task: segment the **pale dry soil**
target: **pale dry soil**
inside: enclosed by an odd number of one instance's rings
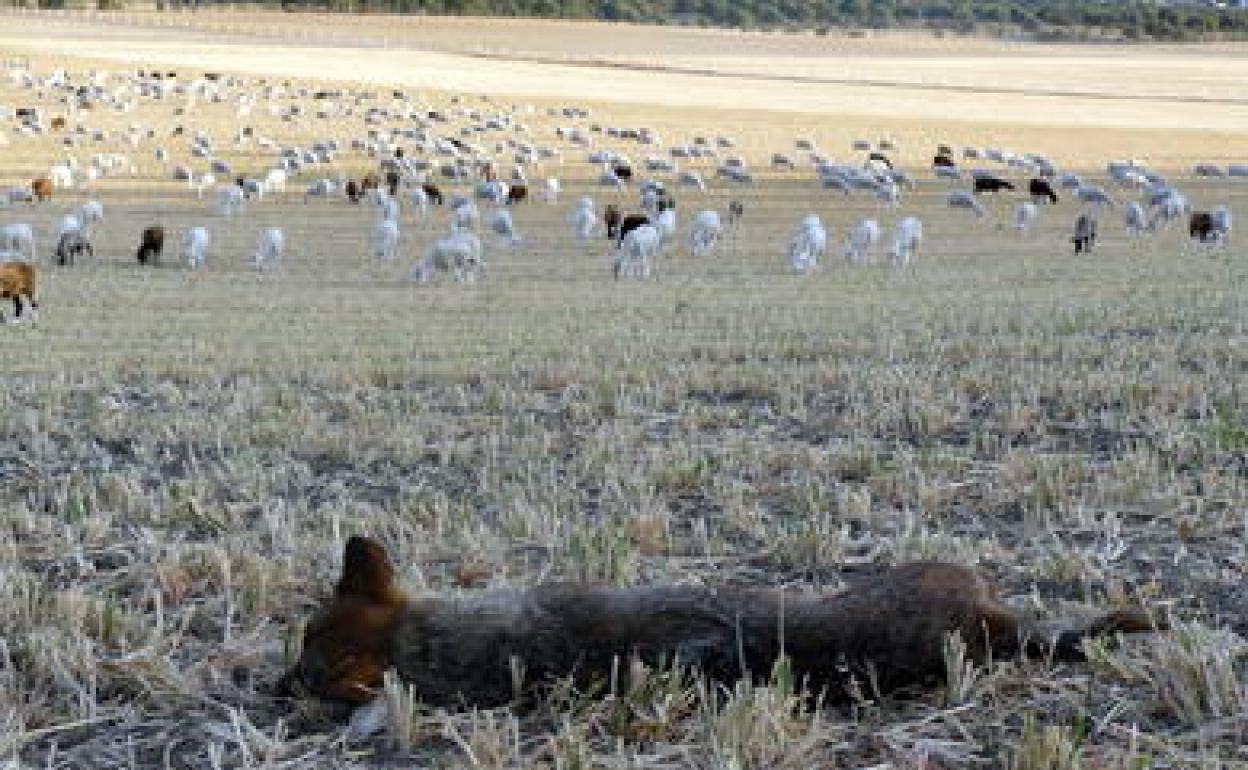
[[[366,253],[373,210],[338,200],[302,202],[302,182],[227,221],[152,161],[152,142],[130,150],[140,173],[0,212],[0,222],[29,221],[40,235],[43,311],[39,324],[0,329],[0,767],[329,767],[1036,768],[1247,767],[1248,683],[1241,657],[1248,628],[1248,409],[1244,392],[1248,267],[1241,233],[1225,251],[1193,253],[1177,229],[1132,242],[1108,212],[1093,256],[1073,257],[1066,239],[1078,206],[1064,200],[1024,236],[1006,226],[1014,198],[989,199],[985,220],[942,205],[949,186],[924,171],[936,140],[1038,151],[1105,184],[1098,171],[1108,158],[1136,154],[1170,171],[1200,207],[1224,203],[1248,215],[1248,184],[1188,177],[1192,161],[1245,161],[1243,106],[1166,101],[1186,77],[1212,97],[1238,100],[1230,74],[1245,69],[1242,48],[1015,48],[982,41],[810,38],[494,21],[333,19],[361,48],[323,40],[320,18],[199,15],[192,30],[154,28],[155,19],[0,21],[0,52],[73,69],[125,61],[304,79],[342,74],[375,90],[393,82],[448,110],[451,91],[471,91],[470,105],[536,104],[527,121],[540,141],[555,141],[545,105],[589,102],[606,125],[653,125],[670,141],[730,133],[757,168],[804,134],[845,159],[851,138],[893,136],[919,183],[899,211],[821,191],[808,175],[761,172],[754,187],[678,193],[681,220],[739,197],[748,211],[740,231],[706,261],[674,248],[650,282],[611,282],[605,242],[574,244],[565,217],[579,194],[633,206],[633,195],[595,188],[579,150],[534,172],[564,179],[564,200],[517,207],[521,249],[487,240],[488,276],[476,285],[411,285],[406,271],[444,226],[445,212],[404,213],[402,257],[383,264]],[[554,697],[534,712],[433,713],[393,703],[391,727],[370,738],[349,735],[335,711],[271,698],[268,689],[295,649],[300,623],[331,586],[344,537],[359,531],[384,538],[412,591],[457,591],[546,580],[735,582],[824,590],[905,559],[938,558],[979,565],[1001,583],[1008,601],[1047,617],[1140,602],[1174,618],[1180,631],[1094,652],[1090,665],[1009,662],[913,696],[812,713],[777,686],[708,697],[680,678],[662,677],[609,698]],[[894,77],[911,85],[852,87],[492,60],[462,54],[489,49],[510,55],[688,64],[696,64],[777,73]],[[173,104],[144,102],[135,114],[83,113],[86,126],[205,126],[240,172],[266,169],[267,155],[229,142],[238,120],[229,105],[200,105],[178,117]],[[903,214],[922,216],[927,236],[915,268],[844,264],[838,246],[858,219],[878,216],[887,229]],[[951,82],[1001,88],[1022,56],[1046,61],[1026,87],[1130,94],[1128,102],[1091,96],[929,95],[912,85],[937,62]],[[106,206],[95,257],[74,268],[51,267],[49,232],[59,217],[90,197]],[[132,259],[140,229],[159,222],[175,237],[197,223],[213,231],[208,266],[191,273],[168,250],[163,267],[141,270]],[[811,210],[829,224],[833,251],[815,276],[790,275],[782,255],[793,226]],[[29,179],[65,153],[57,138],[8,136],[3,184]],[[363,121],[279,123],[258,113],[248,121],[283,143],[364,134]],[[279,270],[259,275],[242,263],[265,226],[284,227],[289,250]],[[32,99],[2,83],[0,104]],[[340,166],[354,174],[370,162],[356,153]],[[291,46],[257,46],[259,37],[287,36]],[[162,138],[181,162],[186,143]]]

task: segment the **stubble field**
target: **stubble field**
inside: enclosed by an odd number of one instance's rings
[[[1248,645],[1248,411],[1244,391],[1248,272],[1241,233],[1223,251],[1192,251],[1181,226],[1137,242],[1123,234],[1116,211],[1101,214],[1102,239],[1092,256],[1072,256],[1068,236],[1079,206],[1064,199],[1024,235],[1008,227],[1015,196],[988,200],[985,219],[944,206],[949,185],[926,170],[936,142],[1039,152],[1103,184],[1106,161],[1135,156],[1168,175],[1202,208],[1223,204],[1248,215],[1248,181],[1190,177],[1194,162],[1248,163],[1248,49],[1045,47],[901,37],[864,40],[502,21],[201,14],[196,16],[0,17],[0,52],[38,71],[157,66],[388,92],[398,86],[432,109],[520,110],[535,143],[561,146],[565,160],[529,170],[563,180],[561,202],[518,205],[519,249],[486,237],[487,278],[473,285],[412,285],[407,270],[446,226],[443,208],[423,220],[404,210],[401,257],[386,263],[368,254],[373,206],[302,198],[309,176],[227,220],[152,158],[157,144],[199,169],[173,125],[211,132],[221,158],[252,175],[272,165],[272,153],[230,141],[242,123],[286,146],[366,135],[361,116],[287,122],[223,104],[141,100],[136,112],[82,111],[70,122],[115,133],[134,123],[162,134],[131,149],[138,172],[0,211],[0,221],[34,225],[42,270],[40,323],[0,328],[0,762],[16,767],[1023,768],[1248,768]],[[1175,632],[1094,649],[1086,666],[1003,660],[919,693],[811,712],[781,687],[743,687],[718,698],[671,674],[610,697],[555,696],[534,711],[446,712],[408,708],[395,690],[388,728],[356,736],[333,708],[274,699],[269,690],[296,648],[300,624],[331,588],[344,538],[358,532],[383,538],[414,594],[564,579],[617,583],[724,582],[828,590],[903,560],[936,558],[977,565],[1000,582],[1010,602],[1047,618],[1138,602],[1174,619]],[[547,106],[590,105],[592,123],[653,128],[669,143],[731,135],[758,178],[746,188],[710,178],[707,194],[677,188],[682,235],[649,282],[611,281],[606,240],[577,244],[566,219],[577,196],[636,207],[636,190],[607,191],[581,150],[557,142]],[[918,183],[896,210],[821,189],[792,142],[809,136],[832,158],[856,159],[851,140],[891,138]],[[890,226],[904,214],[922,217],[927,237],[913,269],[844,263],[839,244],[864,216]],[[141,228],[207,226],[213,237],[206,268],[188,271],[169,246],[162,268],[140,269],[132,258]],[[50,233],[61,216],[89,198],[105,205],[94,257],[73,268],[52,267]],[[708,260],[688,257],[682,230],[696,211],[735,199],[747,207],[741,228]],[[59,133],[25,137],[8,130],[0,185],[23,184],[66,155]],[[784,251],[797,221],[816,211],[830,228],[831,253],[814,276],[792,275]],[[260,274],[245,264],[261,229],[283,227],[288,250],[280,269]],[[4,79],[0,103],[19,107],[35,97]],[[376,161],[348,152],[332,170],[358,174]],[[768,171],[772,152],[793,153],[799,172]],[[651,148],[593,137],[640,160]],[[70,151],[84,161],[97,149],[89,139]]]

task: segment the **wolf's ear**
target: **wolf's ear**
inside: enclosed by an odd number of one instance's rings
[[[344,549],[343,570],[336,589],[337,596],[361,598],[378,604],[390,604],[402,599],[395,576],[395,571],[382,545],[375,540],[360,536],[351,536]]]

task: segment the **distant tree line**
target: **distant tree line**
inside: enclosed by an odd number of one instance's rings
[[[229,5],[264,5],[295,10],[307,9],[349,12],[382,12],[590,19],[665,24],[673,23],[741,28],[804,29],[826,34],[835,29],[864,30],[902,27],[931,29],[937,34],[983,34],[1039,40],[1087,39],[1182,41],[1248,39],[1248,9],[1197,4],[1166,5],[1138,0],[913,0],[252,0],[243,0]],[[215,5],[214,0],[157,0],[162,7]],[[76,6],[75,0],[35,0],[46,7]],[[125,5],[126,0],[94,0]]]

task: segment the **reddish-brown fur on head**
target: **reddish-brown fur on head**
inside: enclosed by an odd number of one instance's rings
[[[330,700],[364,704],[376,696],[393,657],[394,637],[400,615],[408,600],[398,586],[394,569],[380,544],[371,539],[355,536],[348,541],[344,551],[343,569],[333,600],[306,627],[300,659],[282,679],[278,689],[294,696],[306,693]]]

